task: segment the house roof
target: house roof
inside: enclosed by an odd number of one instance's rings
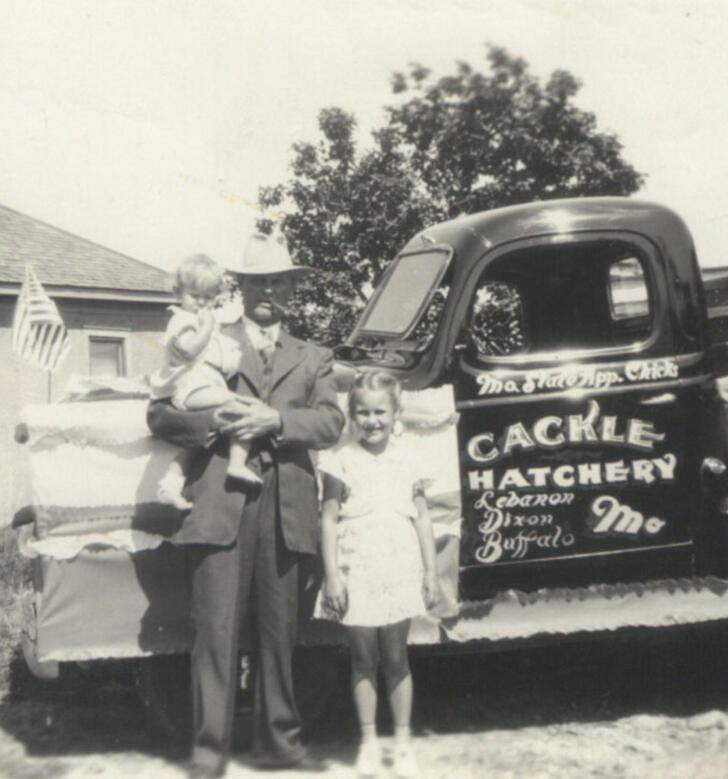
[[[171,276],[162,270],[13,210],[0,205],[0,291],[16,292],[25,277],[25,265],[30,262],[43,286],[52,288],[56,295],[74,297],[134,298],[167,302],[171,299]]]

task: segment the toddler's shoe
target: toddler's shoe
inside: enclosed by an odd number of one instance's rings
[[[413,748],[410,743],[404,743],[395,746],[393,766],[396,776],[402,779],[416,779],[419,775],[418,767]]]
[[[244,465],[236,467],[229,465],[227,471],[227,477],[238,479],[253,484],[262,484],[262,480],[260,476],[251,469]]]
[[[378,775],[381,765],[381,749],[377,739],[369,739],[361,743],[356,763],[356,768],[357,774],[361,777],[372,777]]]
[[[189,510],[193,507],[193,503],[184,498],[182,492],[184,485],[184,477],[180,478],[170,476],[166,476],[160,480],[158,487],[157,494],[158,501],[164,504],[171,505],[181,511],[185,511]]]

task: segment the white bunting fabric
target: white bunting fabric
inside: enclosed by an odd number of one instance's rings
[[[70,339],[66,328],[55,304],[46,293],[31,266],[27,264],[25,279],[21,288],[14,315],[13,326],[13,349],[23,359],[47,371],[54,371],[70,350]]]
[[[170,462],[180,452],[177,447],[150,435],[146,422],[147,399],[121,399],[25,406],[20,417],[28,435],[21,451],[28,457],[24,483],[16,486],[16,510],[32,505],[40,522],[39,532],[58,537],[69,534],[79,535],[83,527],[92,530],[130,527],[141,516],[159,514],[157,487]],[[403,437],[409,437],[408,446],[417,458],[423,479],[427,481],[426,494],[430,505],[436,538],[445,535],[460,535],[460,503],[456,429],[452,388],[446,387],[402,393]],[[338,396],[342,409],[346,410],[346,395]]]

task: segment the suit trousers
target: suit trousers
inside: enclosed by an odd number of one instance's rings
[[[300,554],[289,551],[283,543],[277,499],[277,468],[272,464],[263,467],[261,488],[251,490],[245,505],[236,542],[228,547],[197,545],[190,547],[192,571],[191,608],[195,633],[191,658],[194,739],[192,762],[215,769],[224,764],[230,753],[235,697],[238,684],[238,640],[241,621],[252,626],[253,634],[251,644],[255,654],[253,753],[277,759],[295,761],[305,753],[300,738],[300,719],[294,697],[291,661],[297,633]]]

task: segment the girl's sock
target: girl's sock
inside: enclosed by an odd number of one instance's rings
[[[375,723],[360,724],[361,738],[362,742],[374,741],[377,739],[376,728]]]

